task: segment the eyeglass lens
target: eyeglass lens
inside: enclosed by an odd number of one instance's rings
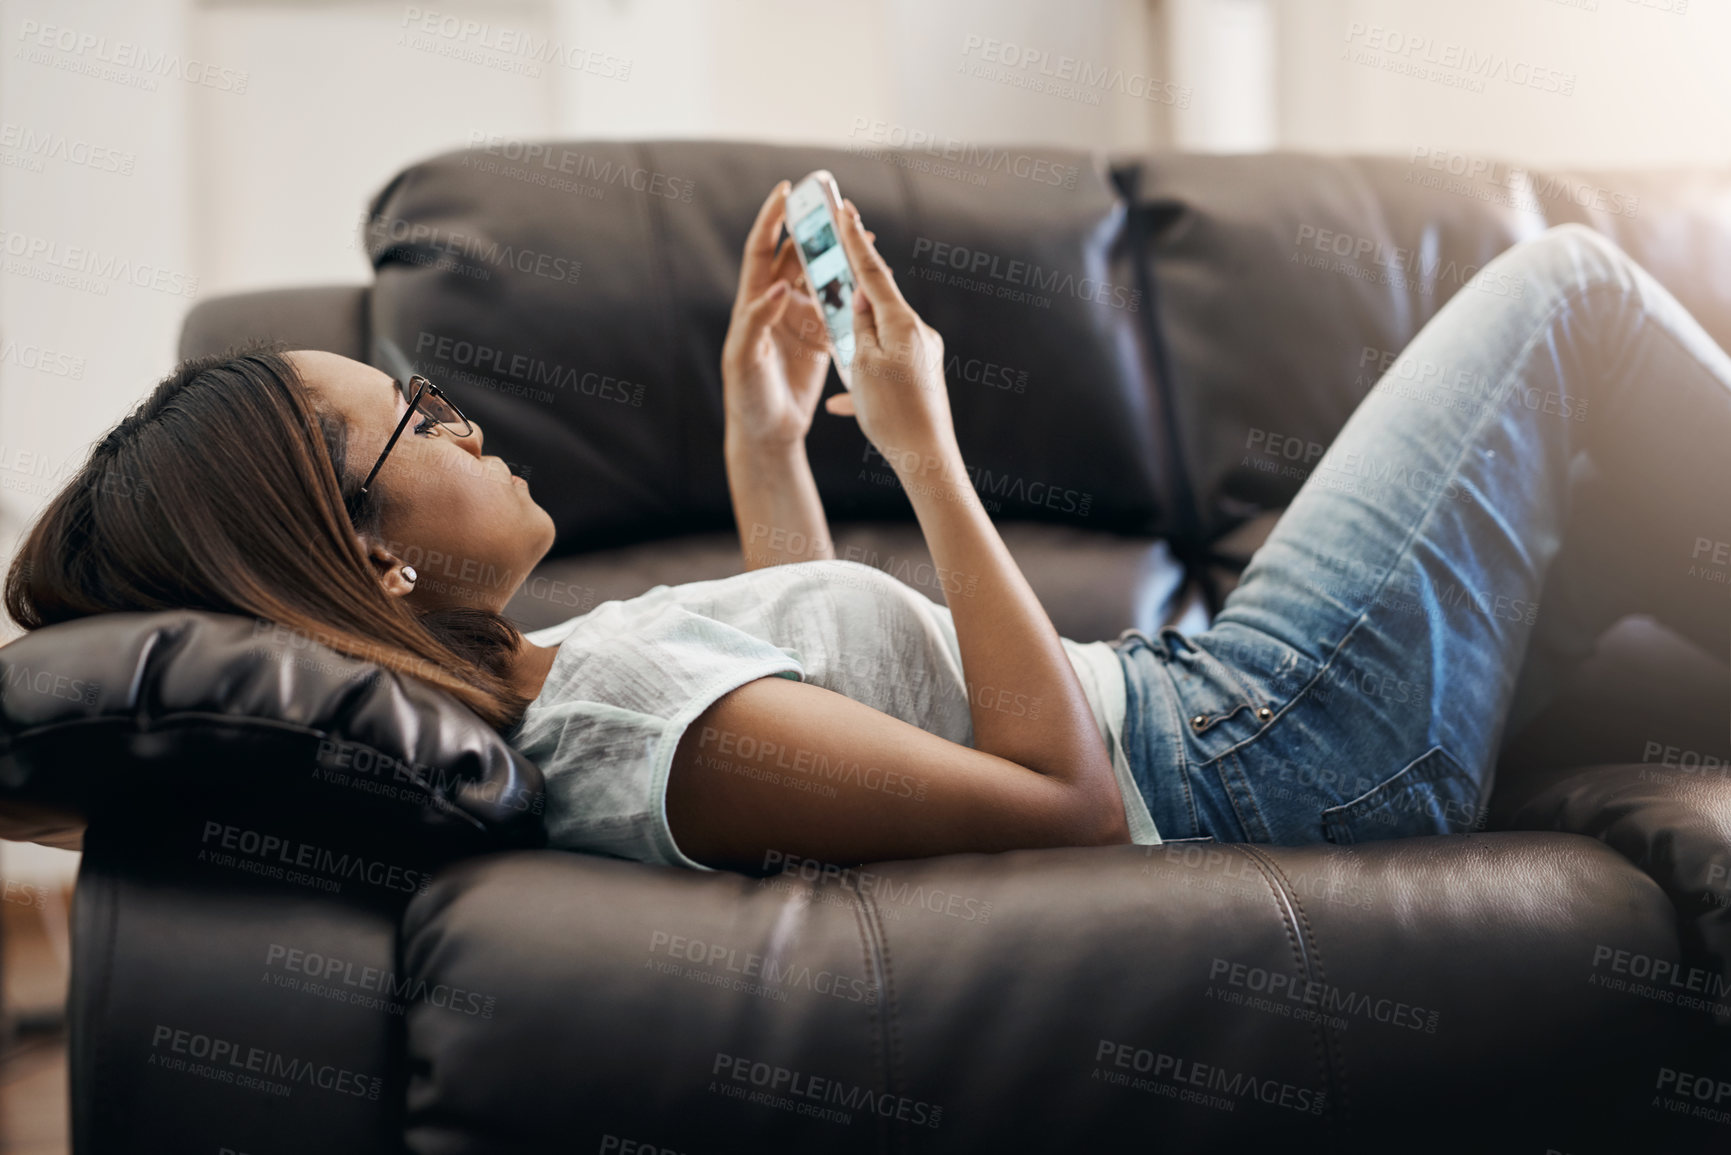
[[[464,431],[468,428],[468,422],[447,402],[429,388],[422,388],[416,408],[424,416],[438,423],[449,425],[459,432]],[[414,394],[418,383],[412,379],[408,381],[398,381],[398,388],[406,403]]]

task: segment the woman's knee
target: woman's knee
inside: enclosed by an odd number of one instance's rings
[[[1631,273],[1635,263],[1621,248],[1597,230],[1575,221],[1553,226],[1512,246],[1497,260],[1507,262],[1513,274],[1520,277],[1522,284],[1561,294],[1578,294],[1594,287],[1607,286],[1634,292],[1637,283]]]

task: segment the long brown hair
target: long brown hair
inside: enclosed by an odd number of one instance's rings
[[[384,592],[357,533],[381,539],[382,489],[357,494],[361,478],[349,470],[346,421],[305,386],[279,343],[253,345],[185,361],[101,441],[69,484],[52,498],[30,531],[4,579],[4,608],[25,631],[106,612],[194,609],[251,615],[344,653],[428,682],[458,698],[498,730],[518,721],[529,700],[510,683],[510,663],[523,637],[501,614],[475,607],[419,611]]]

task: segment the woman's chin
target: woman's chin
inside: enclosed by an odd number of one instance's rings
[[[536,503],[535,508],[537,512],[539,525],[538,532],[542,543],[536,557],[536,563],[543,559],[551,549],[556,539],[556,528],[552,515]]]

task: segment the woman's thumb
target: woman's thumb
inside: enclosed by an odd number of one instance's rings
[[[869,292],[862,284],[856,284],[852,296],[852,325],[856,335],[856,340],[863,340],[875,343],[878,339],[877,333],[876,314]]]

